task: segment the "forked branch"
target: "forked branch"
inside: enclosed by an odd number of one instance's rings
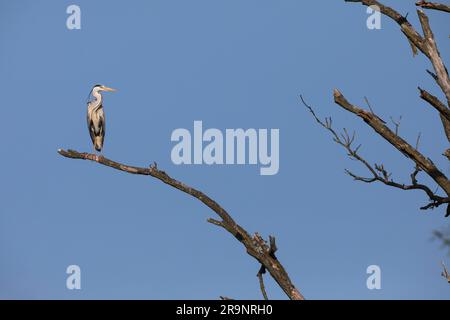
[[[406,16],[402,15],[395,10],[389,7],[384,5],[378,1],[374,0],[345,0],[345,2],[349,2],[360,3],[368,7],[375,6],[379,9],[381,13],[395,21],[400,27],[402,31],[408,39],[410,43],[416,47],[427,56],[429,56],[429,54],[425,44],[424,39],[414,28],[408,21]]]
[[[417,12],[423,32],[423,36],[419,34],[411,24],[407,20],[406,16],[402,15],[392,8],[385,6],[379,2],[374,0],[344,0],[347,2],[358,2],[366,6],[377,6],[381,13],[397,22],[400,26],[401,30],[407,38],[413,48],[413,51],[416,52],[415,48],[418,48],[430,61],[434,68],[434,72],[426,71],[433,76],[446,98],[447,102],[447,106],[443,106],[447,109],[444,113],[440,105],[439,107],[440,117],[443,124],[446,135],[450,142],[450,122],[447,115],[450,105],[450,80],[447,69],[441,57],[427,15],[422,11],[417,9]],[[433,3],[426,1],[420,1],[415,4],[423,8],[439,10],[449,12],[449,6],[437,3]],[[436,104],[431,105],[436,109]]]
[[[358,116],[378,133],[382,137],[408,158],[414,161],[420,169],[427,173],[445,192],[450,197],[450,182],[447,178],[435,165],[429,158],[421,154],[418,150],[392,131],[384,124],[380,118],[373,113],[360,108],[348,102],[339,90],[334,90],[334,102],[346,110]]]
[[[170,177],[166,172],[158,169],[156,163],[146,168],[131,166],[116,162],[98,155],[87,153],[82,153],[72,150],[65,151],[59,148],[58,153],[67,158],[88,160],[122,171],[133,174],[151,176],[170,186],[190,195],[200,201],[212,210],[219,216],[221,220],[208,219],[208,221],[223,228],[234,236],[238,241],[244,245],[248,254],[257,260],[270,274],[290,299],[295,300],[304,300],[303,296],[293,284],[283,266],[275,256],[273,249],[256,233],[253,237],[243,228],[235,222],[228,212],[224,209],[215,201],[202,192]]]
[[[426,193],[431,202],[421,207],[422,210],[431,209],[438,207],[441,205],[450,203],[450,197],[442,197],[436,194],[426,185],[418,183],[417,174],[423,170],[416,164],[414,170],[410,176],[411,180],[410,184],[401,183],[397,182],[392,179],[392,174],[386,170],[384,164],[376,164],[372,165],[358,153],[362,145],[354,147],[353,145],[355,141],[355,133],[350,135],[344,127],[343,134],[338,134],[332,125],[333,123],[331,118],[327,118],[323,121],[316,115],[312,107],[305,102],[302,96],[300,96],[302,102],[310,112],[318,123],[332,134],[334,142],[346,149],[348,156],[353,159],[359,162],[365,166],[372,176],[368,177],[363,177],[355,174],[351,171],[346,169],[345,172],[355,180],[367,183],[380,182],[388,186],[404,190],[421,190]],[[369,112],[365,111],[377,119],[378,123],[384,125],[384,121],[375,115],[373,111]],[[415,150],[418,150],[419,139],[417,139]],[[447,216],[449,213],[447,210]]]

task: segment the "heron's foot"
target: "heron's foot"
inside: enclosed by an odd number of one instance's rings
[[[154,170],[158,170],[157,165],[157,163],[156,162],[152,162],[154,163],[150,165],[150,169]]]
[[[101,154],[94,153],[93,156],[94,156],[94,160],[97,162],[99,162],[104,159],[103,155]]]

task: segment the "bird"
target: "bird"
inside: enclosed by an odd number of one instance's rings
[[[103,98],[101,92],[104,91],[109,92],[113,92],[117,90],[103,85],[98,84],[93,86],[89,96],[94,98],[87,103],[87,123],[90,136],[95,150],[101,152],[103,145],[105,134],[105,116],[103,108]]]

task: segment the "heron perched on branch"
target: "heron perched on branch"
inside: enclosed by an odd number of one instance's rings
[[[101,92],[106,91],[112,92],[117,90],[101,85],[96,85],[91,89],[90,95],[94,98],[88,102],[87,111],[87,122],[90,135],[93,144],[95,149],[100,152],[102,150],[105,133],[105,115],[103,109],[103,98]]]

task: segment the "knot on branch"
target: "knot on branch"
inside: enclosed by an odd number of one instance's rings
[[[276,259],[275,253],[277,250],[276,241],[274,236],[269,236],[269,244],[260,236],[258,232],[255,232],[254,237],[253,235],[252,240],[256,250],[259,254],[266,255],[266,254],[270,256],[271,258]]]
[[[255,250],[258,254],[263,255],[267,252],[268,252],[268,247],[265,240],[260,236],[258,232],[255,232],[255,233],[252,238],[252,241],[255,248]]]

